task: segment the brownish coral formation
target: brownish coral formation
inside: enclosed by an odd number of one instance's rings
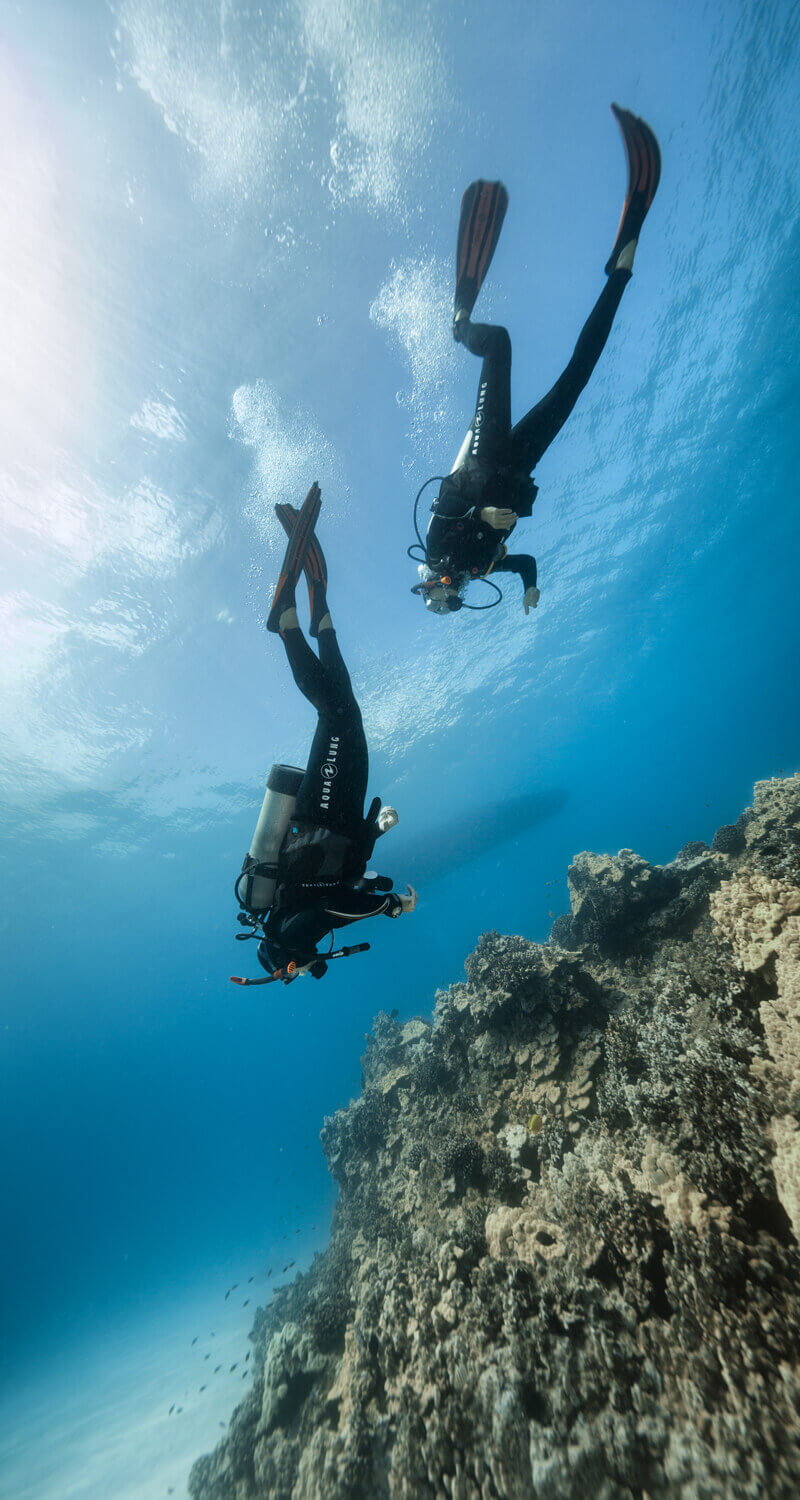
[[[713,847],[689,844],[670,866],[652,867],[632,853],[578,857],[570,871],[572,915],[559,919],[548,946],[488,933],[467,961],[467,981],[437,995],[432,1025],[378,1015],[365,1055],[363,1096],[325,1122],[321,1140],[340,1190],[329,1249],[255,1320],[255,1384],[216,1451],[195,1464],[189,1485],[194,1500],[622,1500],[794,1499],[800,1485],[800,777],[758,784],[753,807]]]

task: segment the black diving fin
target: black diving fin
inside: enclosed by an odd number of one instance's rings
[[[605,268],[607,276],[616,268],[619,255],[633,240],[634,246],[658,187],[661,171],[661,153],[657,139],[649,124],[629,111],[612,102],[611,108],[622,134],[628,170],[628,184],[619,227],[614,247]]]
[[[471,314],[480,289],[495,252],[509,201],[508,193],[503,183],[478,180],[468,187],[462,198],[457,240],[455,297],[454,302],[454,323]]]
[[[328,577],[326,561],[317,537],[311,533],[304,553],[303,566],[308,587],[311,617],[310,634],[314,637],[318,637],[320,621],[328,611],[326,595]],[[275,513],[286,533],[291,538],[297,525],[300,512],[288,503],[275,505]]]
[[[319,485],[314,482],[300,510],[288,544],[283,564],[266,623],[267,629],[278,634],[280,614],[294,605],[294,592],[300,573],[303,569],[305,554],[320,512],[321,496]]]

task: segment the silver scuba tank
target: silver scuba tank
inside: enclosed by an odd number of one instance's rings
[[[474,435],[474,431],[471,426],[465,436],[460,449],[450,472],[452,474],[462,467],[470,453]]]
[[[294,812],[296,797],[305,773],[304,769],[275,763],[268,774],[265,794],[248,855],[245,859],[242,874],[237,888],[241,904],[252,913],[265,912],[271,906],[276,887],[278,855]]]

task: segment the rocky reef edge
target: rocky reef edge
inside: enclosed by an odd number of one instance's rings
[[[378,1015],[365,1049],[362,1096],[324,1122],[321,1140],[340,1193],[328,1250],[257,1314],[252,1333],[254,1382],[217,1449],[194,1464],[188,1487],[194,1500],[596,1500],[715,1497],[784,1500],[800,1489],[800,776],[758,783],[751,808],[707,845],[691,844],[665,866],[651,866],[629,850],[612,857],[581,854],[569,869],[572,915],[558,919],[548,944],[486,933],[466,962],[467,980],[437,994],[433,1022]]]

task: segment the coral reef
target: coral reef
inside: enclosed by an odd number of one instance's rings
[[[432,1023],[378,1016],[363,1059],[363,1096],[325,1122],[321,1141],[340,1190],[328,1250],[258,1314],[253,1331],[255,1382],[216,1451],[195,1463],[189,1485],[194,1500],[692,1500],[790,1500],[800,1489],[800,778],[757,784],[752,809],[706,844],[690,843],[669,866],[653,867],[633,853],[577,856],[569,872],[572,912],[558,919],[546,946],[489,932],[466,961],[467,980],[437,994]]]

